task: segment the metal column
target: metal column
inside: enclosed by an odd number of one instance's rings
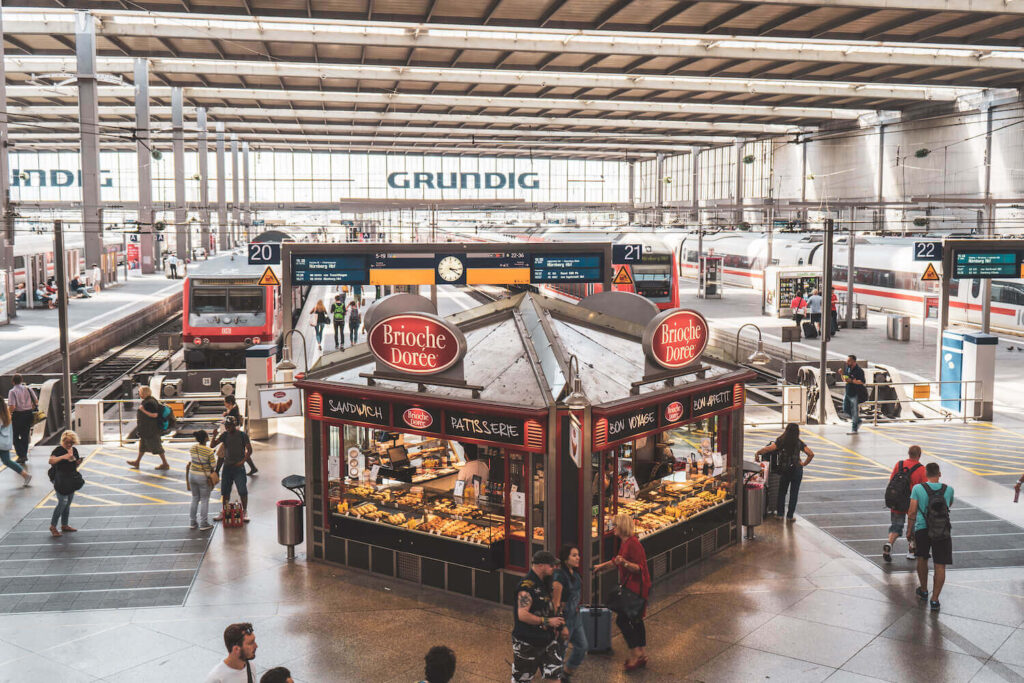
[[[991,200],[991,170],[992,148],[993,110],[990,104],[985,110],[986,120],[985,150],[984,167],[984,197],[985,231],[988,238],[994,237],[994,206]],[[981,296],[982,300],[982,310],[981,333],[990,333],[991,313],[991,285],[993,281],[989,278],[984,278],[982,282]]]
[[[183,95],[181,87],[173,87],[171,93],[173,156],[174,182],[174,218],[176,242],[176,257],[183,262],[191,256],[191,231],[187,223],[187,202],[185,192],[184,163],[184,134]]]
[[[853,313],[856,300],[854,286],[855,280],[854,276],[855,266],[855,240],[856,236],[855,227],[855,223],[856,209],[851,209],[851,217],[848,238],[847,289],[847,303],[845,316],[847,330],[853,330]]]
[[[884,233],[885,229],[886,221],[884,202],[884,142],[885,124],[879,124],[879,138],[877,154],[878,158],[876,200],[878,204],[877,215],[877,228]]]
[[[224,124],[219,122],[216,125],[216,156],[217,190],[218,240],[218,250],[230,250],[228,234],[228,216],[226,200],[226,169]]]
[[[632,210],[636,207],[635,191],[636,162],[629,162],[628,167],[628,202],[630,209],[627,213],[627,219],[630,224],[634,222],[635,218],[635,212]],[[401,219],[401,211],[400,213],[400,221]]]
[[[8,320],[15,318],[17,306],[14,297],[13,281],[14,259],[14,210],[10,201],[10,183],[11,179],[9,159],[8,124],[4,56],[2,10],[0,10],[0,219],[2,223],[0,230],[0,277],[4,278],[0,285],[2,289],[7,310]],[[32,294],[27,292],[26,298]]]
[[[98,98],[96,71],[96,46],[95,23],[90,11],[75,11],[75,41],[79,108],[82,185],[82,227],[86,265],[90,268],[101,263],[103,237],[102,210],[100,200],[100,172]],[[105,271],[99,284],[107,284]]]
[[[230,143],[232,162],[232,224],[231,229],[232,245],[237,244],[240,236],[241,204],[239,186],[239,144],[236,134],[231,134]]]
[[[829,327],[824,320],[823,316],[822,330],[820,348],[820,358],[818,395],[818,425],[824,425],[827,417],[826,402],[831,400],[831,396],[827,382],[827,351],[829,336]],[[832,273],[834,222],[830,217],[824,220],[825,236],[823,266],[823,290],[822,294],[823,306],[823,311],[830,311],[830,305],[832,289]]]
[[[208,156],[209,157],[207,112],[205,107],[199,107],[196,112],[197,116],[198,140],[198,161],[200,181],[200,204],[199,208],[200,224],[201,247],[209,254],[213,252],[210,236],[211,232],[210,218]]]
[[[801,150],[801,194],[800,199],[801,203],[801,207],[798,212],[801,229],[806,229],[808,213],[806,208],[807,196],[808,167],[807,158],[807,147],[808,143],[806,139],[800,140]]]
[[[744,170],[743,156],[744,142],[735,142],[736,157],[735,180],[734,178],[735,187],[734,198],[736,207],[735,216],[735,221],[737,225],[744,222],[743,198]]]
[[[135,132],[138,172],[138,209],[137,214],[139,231],[141,270],[142,274],[150,274],[155,272],[160,261],[159,254],[155,247],[153,198],[152,185],[152,153],[150,137],[148,90],[149,69],[147,59],[136,57],[134,65],[136,128]]]
[[[691,191],[691,220],[695,223],[700,223],[699,192],[700,181],[699,172],[699,164],[698,164],[701,147],[693,146],[690,151],[691,163],[691,175],[690,179]]]
[[[664,171],[664,164],[665,154],[659,152],[656,156],[656,181],[655,204],[656,206],[654,220],[655,225],[660,226],[663,224],[664,190],[666,182],[666,177]]]
[[[243,193],[244,211],[243,215],[244,235],[244,239],[247,243],[251,237],[249,233],[252,222],[250,190],[249,161],[249,149],[248,142],[242,141],[242,148],[243,180]]]

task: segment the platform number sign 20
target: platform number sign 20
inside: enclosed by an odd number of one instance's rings
[[[251,265],[280,265],[281,261],[281,245],[278,243],[248,243],[248,263]]]
[[[914,244],[914,261],[938,261],[942,259],[942,243],[937,241],[916,241]]]

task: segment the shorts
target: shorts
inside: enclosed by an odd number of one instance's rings
[[[226,500],[230,500],[233,483],[237,488],[239,496],[247,496],[247,490],[246,471],[243,463],[237,466],[232,466],[225,464],[222,469],[222,480],[221,484],[222,498]]]
[[[930,539],[927,529],[919,529],[914,532],[915,545],[916,549],[915,555],[918,558],[928,559],[930,555],[935,564],[947,565],[953,565],[952,548],[952,542],[951,537],[942,541],[934,542]]]
[[[902,536],[907,516],[907,512],[898,512],[890,510],[890,525],[888,530],[890,534],[896,534]]]
[[[810,319],[812,323],[820,323],[821,321],[821,314],[820,312],[818,313],[810,313]]]
[[[562,672],[562,664],[563,648],[559,646],[558,640],[554,639],[546,645],[534,645],[512,637],[513,659],[512,682],[519,682],[533,681],[536,673],[540,669],[543,678],[547,680],[558,680]]]

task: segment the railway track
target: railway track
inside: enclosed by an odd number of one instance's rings
[[[77,381],[73,387],[73,396],[76,400],[89,398],[100,399],[107,398],[121,388],[124,380],[130,379],[136,374],[155,371],[170,359],[174,351],[168,348],[161,348],[160,342],[161,334],[181,333],[181,314],[177,313],[154,327],[91,360],[87,366],[77,371]]]

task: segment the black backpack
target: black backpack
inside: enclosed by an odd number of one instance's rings
[[[947,486],[943,483],[938,490],[933,490],[930,486],[926,486],[928,497],[927,507],[924,513],[929,539],[933,542],[950,539],[951,525],[948,506],[944,496]]]
[[[896,472],[892,476],[885,490],[884,500],[887,508],[901,512],[909,509],[911,493],[911,482],[913,472],[923,466],[919,462],[909,469],[905,469],[903,461],[901,461]]]
[[[776,460],[776,467],[779,472],[790,472],[799,466],[801,449],[799,442],[794,450],[788,451],[783,447],[781,443],[776,442],[778,454]]]

